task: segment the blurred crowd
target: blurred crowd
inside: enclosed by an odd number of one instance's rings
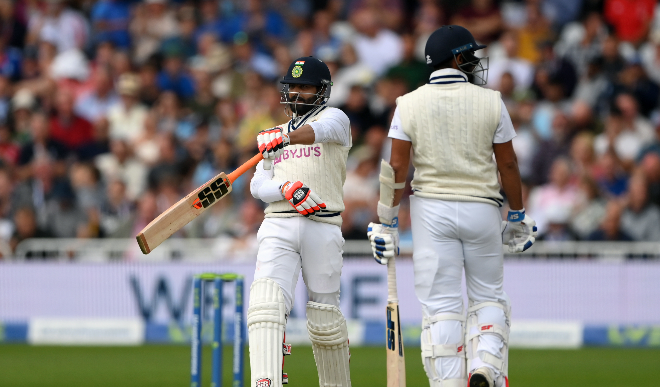
[[[525,207],[538,223],[542,239],[550,241],[581,240],[660,241],[660,8],[654,0],[215,0],[181,1],[81,0],[0,0],[0,229],[1,255],[7,255],[26,238],[101,238],[132,237],[162,211],[221,171],[229,172],[256,153],[256,132],[286,122],[278,81],[295,57],[313,55],[328,63],[334,83],[329,104],[344,110],[350,118],[354,146],[349,157],[345,189],[344,238],[365,239],[366,225],[377,218],[379,159],[388,157],[387,131],[398,97],[427,82],[430,70],[423,61],[426,38],[443,24],[462,24],[487,48],[477,53],[488,58],[488,87],[500,91],[519,135],[513,140],[524,185]],[[253,254],[264,205],[249,195],[250,172],[235,182],[233,193],[175,236],[224,239],[227,252]],[[411,242],[406,199],[400,217],[403,244]]]

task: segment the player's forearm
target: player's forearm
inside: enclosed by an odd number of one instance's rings
[[[509,203],[510,209],[515,210],[519,210],[523,209],[522,188],[521,180],[518,165],[516,159],[503,165],[498,164],[498,168],[501,178],[502,187]]]

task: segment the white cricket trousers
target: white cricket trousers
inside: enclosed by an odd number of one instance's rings
[[[468,299],[471,305],[487,302],[496,302],[508,307],[508,298],[503,290],[503,256],[501,232],[502,219],[498,207],[486,203],[449,201],[411,196],[411,221],[413,237],[413,258],[416,294],[422,305],[423,316],[430,317],[444,313],[465,314],[461,284],[463,269],[465,273]],[[431,325],[432,344],[453,344],[462,342],[461,321],[443,320]],[[464,359],[457,357],[439,357],[434,360],[435,370],[440,379],[462,378],[461,363]],[[489,307],[478,311],[479,323],[494,323],[505,326],[504,311],[495,307]],[[494,355],[499,354],[504,343],[497,336],[479,336],[478,351],[486,351]],[[479,358],[468,372],[482,365]]]
[[[339,226],[320,222],[297,216],[286,218],[266,218],[260,227],[257,235],[259,247],[254,279],[268,278],[279,284],[283,292],[288,314],[291,310],[294,300],[295,289],[301,268],[303,279],[307,287],[309,300],[315,302],[339,306],[340,278],[343,261],[343,250],[344,240]]]

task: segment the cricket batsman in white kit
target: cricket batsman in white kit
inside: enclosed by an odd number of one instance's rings
[[[251,287],[247,320],[249,336],[251,375],[251,387],[278,387],[288,382],[288,376],[283,371],[283,355],[290,354],[290,347],[284,343],[286,321],[294,301],[294,290],[301,270],[310,300],[307,304],[307,327],[312,344],[321,386],[350,387],[348,335],[346,322],[339,308],[340,279],[344,241],[340,229],[347,156],[352,144],[349,119],[341,110],[326,106],[332,86],[330,72],[326,64],[314,57],[302,57],[293,62],[282,80],[282,102],[292,119],[284,125],[260,132],[257,137],[258,145],[265,159],[258,164],[250,186],[252,195],[269,204],[265,211],[266,215],[257,235],[259,246],[254,281]]]
[[[516,136],[511,120],[499,93],[477,86],[485,84],[487,67],[473,53],[486,46],[478,45],[467,28],[455,26],[442,26],[429,37],[425,50],[427,64],[434,68],[428,84],[399,98],[389,132],[392,141],[391,160],[381,164],[381,189],[378,210],[380,224],[370,223],[368,233],[376,260],[382,264],[398,253],[398,213],[411,155],[415,171],[411,185],[414,193],[410,198],[415,291],[422,305],[423,319],[421,342],[423,364],[431,387],[508,387],[508,341],[510,322],[510,304],[503,287],[503,242],[510,253],[524,251],[534,243],[536,235],[535,222],[524,213],[520,176],[511,140]],[[499,208],[504,204],[497,175],[498,171],[510,208],[506,221],[502,222]],[[465,273],[469,306],[465,312],[461,284],[463,269]]]

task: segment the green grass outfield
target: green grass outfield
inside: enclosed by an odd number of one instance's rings
[[[75,387],[79,386],[148,387],[189,386],[189,346],[151,345],[136,347],[52,347],[2,344],[0,348],[0,386]],[[660,349],[648,349],[586,348],[579,350],[512,350],[510,356],[510,386],[515,387],[570,386],[627,387],[656,386],[660,380]],[[385,349],[376,347],[352,348],[351,370],[353,386],[358,387],[386,386]],[[293,354],[286,359],[285,368],[290,376],[290,387],[308,387],[319,386],[311,347],[293,347]],[[419,348],[406,348],[408,387],[426,387],[428,383],[421,365]],[[231,348],[227,347],[225,351],[225,386],[231,386],[230,377]],[[210,348],[205,348],[204,386],[210,386]],[[249,364],[246,350],[246,378],[249,374]]]

